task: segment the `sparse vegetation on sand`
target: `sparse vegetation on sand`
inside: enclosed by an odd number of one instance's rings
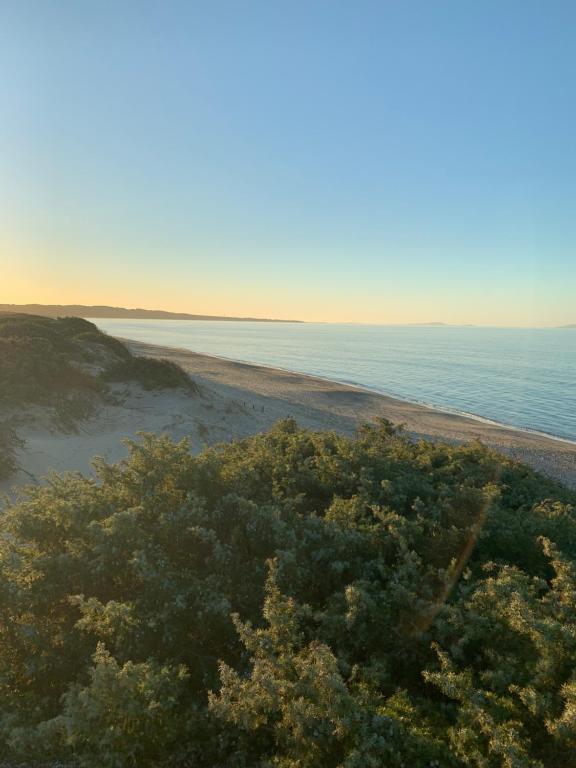
[[[33,489],[0,517],[0,754],[13,761],[68,761],[83,768],[210,767],[354,768],[379,767],[571,768],[575,763],[576,571],[576,494],[476,444],[460,447],[411,441],[386,423],[362,429],[357,439],[300,430],[288,419],[267,433],[191,456],[187,445],[145,435],[119,466],[99,466],[97,481],[76,476],[54,477],[48,486]]]

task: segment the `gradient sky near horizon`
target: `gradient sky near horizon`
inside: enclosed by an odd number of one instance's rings
[[[576,2],[523,0],[358,0],[225,1],[221,0],[4,0],[0,8],[0,302],[111,304],[203,313],[360,322],[454,322],[505,325],[556,325],[576,321]]]

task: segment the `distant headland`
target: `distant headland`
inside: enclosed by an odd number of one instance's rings
[[[106,306],[25,304],[21,305],[11,304],[0,304],[0,313],[24,313],[52,317],[74,316],[88,318],[111,318],[200,321],[200,320],[221,321],[283,322],[303,322],[296,320],[289,320],[266,318],[218,316],[171,312],[159,310],[153,310],[137,308],[133,309]]]

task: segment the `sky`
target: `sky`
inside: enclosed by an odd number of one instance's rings
[[[236,0],[4,0],[0,5],[0,303],[84,303],[216,314],[364,323],[442,322],[532,326],[576,323],[576,4],[572,1],[494,0]]]

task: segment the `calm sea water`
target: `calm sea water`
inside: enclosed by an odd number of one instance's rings
[[[241,361],[291,370],[365,387],[406,400],[430,405],[443,410],[469,414],[505,424],[576,440],[576,329],[507,329],[445,326],[372,326],[341,324],[286,324],[220,321],[168,321],[95,319],[96,324],[110,334],[161,345],[173,346]]]

